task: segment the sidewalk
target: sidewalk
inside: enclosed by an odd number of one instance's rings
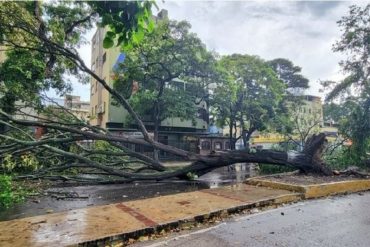
[[[245,209],[262,206],[285,203],[300,200],[302,194],[286,190],[266,188],[243,184],[214,189],[210,189],[146,199],[86,208],[8,221],[0,222],[0,246],[61,246],[83,244],[97,244],[102,245],[117,241],[130,235],[153,231],[171,225],[175,226],[188,221],[193,222],[219,214],[236,212]]]
[[[343,193],[370,190],[370,180],[366,179],[322,183],[287,183],[275,181],[269,177],[249,178],[246,183],[236,185],[158,197],[79,209],[63,212],[0,222],[0,246],[75,246],[79,245],[98,246],[112,246],[111,244],[118,244],[125,240],[160,231],[165,228],[174,228],[202,221],[213,217],[222,216],[248,209],[285,203]]]

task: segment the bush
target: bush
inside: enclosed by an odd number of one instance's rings
[[[4,175],[0,175],[0,207],[4,207],[7,208],[13,204],[22,201],[24,198],[22,189],[18,187],[12,182],[12,178],[9,176]]]
[[[6,155],[2,161],[0,167],[5,173],[24,172],[34,171],[38,169],[40,165],[38,160],[37,159],[33,154],[27,153],[25,154],[24,154],[19,157],[14,157],[11,155]]]
[[[294,168],[286,166],[282,166],[269,164],[259,164],[260,174],[265,175],[270,174],[274,174],[286,172],[291,172],[295,170]]]
[[[330,168],[338,170],[342,170],[345,169],[350,166],[357,166],[361,168],[367,168],[364,164],[364,158],[359,156],[356,151],[352,150],[354,149],[350,147],[340,147],[328,154],[324,154],[323,158],[326,163]]]

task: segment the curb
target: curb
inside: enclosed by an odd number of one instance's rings
[[[260,208],[272,206],[277,206],[282,204],[295,202],[299,201],[303,199],[301,193],[292,193],[288,194],[282,195],[267,199],[263,199],[252,203],[248,203],[229,208],[226,208],[187,218],[178,219],[173,221],[161,223],[155,226],[124,233],[83,242],[70,246],[113,246],[128,240],[131,238],[136,238],[150,234],[158,233],[165,229],[167,230],[171,229],[180,228],[184,228],[193,226],[198,223],[202,223],[208,221],[212,221],[212,219],[225,218],[233,214],[239,213],[243,211],[259,207]]]
[[[362,191],[370,190],[370,180],[351,180],[336,182],[318,184],[302,185],[298,185],[273,181],[264,179],[255,178],[251,178],[246,181],[247,184],[258,186],[262,186],[271,188],[276,189],[283,189],[299,193],[303,193],[302,194],[303,199],[309,199],[323,197],[327,196],[340,194],[351,193]]]

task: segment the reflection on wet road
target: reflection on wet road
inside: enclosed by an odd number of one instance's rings
[[[248,168],[246,164],[234,164],[234,165],[227,167],[223,167],[213,170],[213,171],[206,174],[196,180],[204,183],[210,188],[216,188],[222,185],[238,183],[244,182],[242,181],[249,176],[249,172]]]

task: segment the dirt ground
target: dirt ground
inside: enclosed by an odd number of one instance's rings
[[[324,176],[304,175],[272,175],[272,176],[265,177],[273,181],[292,184],[305,184],[303,185],[317,184],[335,182],[343,181],[361,179],[365,179],[354,176],[342,175],[334,176]]]

